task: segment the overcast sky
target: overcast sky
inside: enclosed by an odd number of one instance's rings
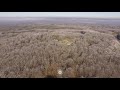
[[[0,17],[90,17],[94,18],[98,17],[103,18],[120,18],[120,12],[0,12]]]

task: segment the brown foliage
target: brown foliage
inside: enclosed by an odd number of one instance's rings
[[[79,77],[77,78],[86,77],[110,77],[108,78],[115,77],[120,77],[120,44],[119,42],[112,33],[107,33],[111,31],[107,31],[103,32],[95,30],[100,28],[105,29],[109,27],[96,26],[80,25],[50,25],[46,26],[38,25],[30,25],[32,26],[17,27],[13,28],[13,30],[0,31],[0,77],[9,77],[9,78],[13,77],[18,78],[18,77],[23,78],[21,77],[28,78],[38,78],[61,77],[66,78],[70,77],[72,78]],[[61,76],[57,73],[59,69],[61,69],[63,73]],[[108,28],[112,29],[111,27]],[[20,28],[21,30],[18,29]]]

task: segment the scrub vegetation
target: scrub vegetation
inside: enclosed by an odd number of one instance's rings
[[[118,26],[99,25],[85,24],[76,25],[54,24],[43,25],[37,24],[32,24],[30,25],[25,25],[10,27],[0,27],[0,77],[3,78],[38,78],[53,77],[57,78],[61,77],[64,78],[113,78],[120,77],[120,46],[119,37],[120,27]],[[58,72],[59,69],[62,70],[62,75],[59,75]]]

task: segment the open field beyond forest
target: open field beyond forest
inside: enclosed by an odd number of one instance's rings
[[[120,43],[116,36],[118,35],[120,31],[120,27],[118,26],[101,25],[83,24],[76,25],[58,24],[48,24],[44,25],[40,24],[32,24],[28,25],[24,25],[11,27],[0,27],[0,77],[3,78],[43,78],[49,76],[55,77],[58,78],[60,77],[65,78],[84,78],[105,78],[120,77]],[[62,75],[58,75],[58,71],[60,68],[62,71]]]

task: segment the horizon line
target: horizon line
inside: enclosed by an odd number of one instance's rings
[[[36,16],[38,17],[34,16],[8,16],[10,17],[7,16],[3,17],[5,16],[0,16],[0,18],[99,18],[103,19],[101,18],[106,19],[120,19],[120,17],[86,17],[72,16]]]

